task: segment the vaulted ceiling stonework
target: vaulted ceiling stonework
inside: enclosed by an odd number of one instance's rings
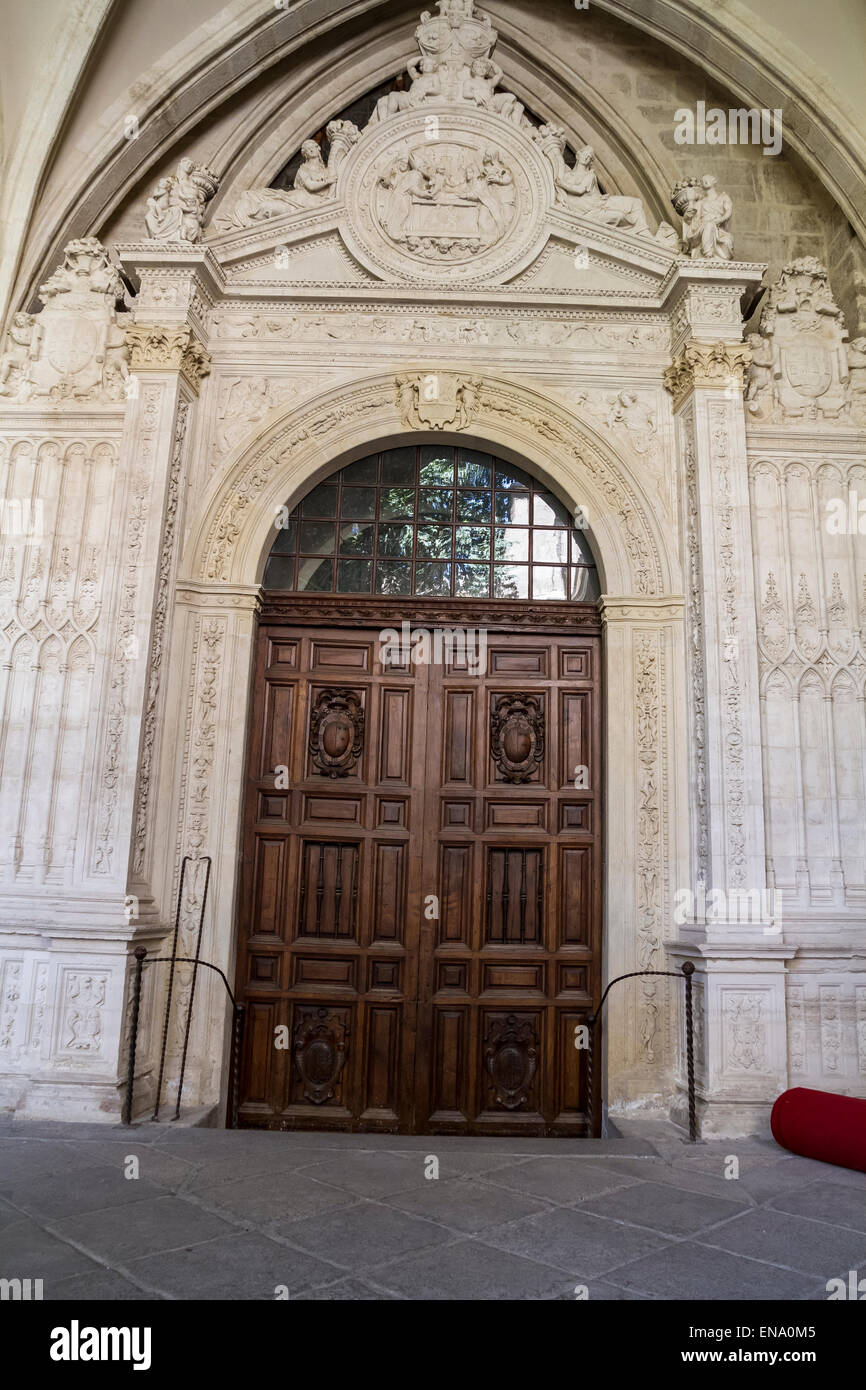
[[[44,153],[38,199],[20,184],[0,368],[2,747],[0,878],[0,1099],[22,1115],[115,1119],[120,1107],[134,1010],[132,950],[167,955],[177,908],[177,956],[194,955],[209,872],[201,952],[234,982],[253,1022],[231,1079],[223,985],[177,964],[167,1011],[167,973],[147,966],[136,1055],[138,1106],[177,1092],[184,1055],[186,1100],[247,1125],[589,1135],[609,1112],[654,1111],[687,1123],[685,1017],[676,969],[693,960],[698,1119],[706,1136],[764,1131],[772,1102],[791,1083],[855,1092],[866,1074],[866,722],[866,310],[861,143],[845,99],[818,114],[820,78],[794,42],[774,48],[744,6],[604,0],[586,11],[545,2],[442,0],[420,16],[408,5],[309,3],[252,15],[239,5],[181,35],[130,94],[93,75],[113,40],[110,13],[79,38],[82,75]],[[464,626],[485,637],[486,667],[385,661],[377,632]],[[604,1059],[589,1067],[572,1040],[613,977],[638,972],[607,1004]],[[707,113],[756,103],[755,118],[707,139]],[[419,928],[427,894],[448,905],[431,936]],[[599,587],[579,598],[571,571],[577,554]],[[270,1034],[285,1025],[292,1055],[273,1061]],[[677,139],[686,112],[703,137]]]

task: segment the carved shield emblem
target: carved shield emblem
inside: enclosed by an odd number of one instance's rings
[[[295,1062],[304,1086],[304,1098],[315,1104],[322,1104],[332,1098],[346,1059],[346,1028],[340,1017],[322,1007],[302,1015],[295,1032],[294,1045]]]
[[[76,375],[91,362],[95,354],[97,345],[97,327],[93,321],[78,315],[60,318],[46,326],[45,355],[51,366],[62,376]]]
[[[828,352],[814,345],[799,347],[786,347],[782,353],[784,371],[791,387],[801,395],[814,399],[824,394],[830,386],[832,379],[832,365]]]
[[[544,754],[544,715],[541,697],[519,693],[501,696],[495,700],[491,713],[490,742],[492,758],[501,777],[508,782],[519,783],[529,780],[542,761]]]
[[[363,748],[364,726],[364,714],[357,691],[345,689],[330,688],[319,692],[311,714],[309,748],[314,767],[323,774],[334,778],[348,776],[355,770]]]
[[[518,1109],[528,1098],[537,1065],[537,1036],[531,1020],[521,1020],[513,1013],[504,1018],[493,1021],[485,1041],[485,1063],[490,1079],[495,1103],[505,1109]]]

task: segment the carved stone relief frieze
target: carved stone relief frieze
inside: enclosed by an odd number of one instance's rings
[[[470,317],[443,312],[428,316],[414,307],[398,315],[373,309],[363,312],[341,307],[327,314],[305,312],[263,312],[252,314],[244,311],[218,310],[212,314],[211,330],[214,341],[325,343],[334,341],[390,345],[423,344],[466,346],[487,345],[526,349],[555,347],[575,351],[664,352],[669,336],[667,325],[569,315],[554,319],[534,311],[521,315],[505,310]]]

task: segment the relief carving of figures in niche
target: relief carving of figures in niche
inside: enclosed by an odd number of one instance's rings
[[[246,228],[268,219],[325,207],[339,196],[361,224],[353,227],[355,238],[366,244],[366,232],[416,256],[453,262],[488,249],[519,229],[528,229],[542,211],[540,194],[552,175],[557,205],[599,224],[648,238],[675,254],[680,248],[679,234],[665,221],[652,233],[640,197],[603,193],[595,168],[593,147],[583,146],[572,169],[567,161],[564,129],[532,119],[515,93],[502,89],[503,69],[491,56],[498,37],[488,16],[477,14],[471,0],[437,0],[438,15],[425,11],[414,34],[421,53],[409,65],[402,86],[380,95],[362,131],[348,119],[334,120],[325,129],[330,148],[326,162],[316,140],[306,139],[292,189],[252,187],[241,193],[231,208],[221,208],[214,221],[218,232]],[[709,227],[712,200],[719,197],[707,187],[702,195],[703,225]],[[726,241],[719,216],[718,244]],[[373,160],[369,178],[365,180],[366,164]]]
[[[472,150],[457,144],[433,142],[431,146],[401,147],[392,163],[377,179],[376,212],[381,229],[392,242],[405,243],[408,249],[426,255],[459,255],[487,248],[505,234],[515,217],[514,176],[494,147],[485,148],[479,160]]]

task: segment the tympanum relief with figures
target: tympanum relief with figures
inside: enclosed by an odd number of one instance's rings
[[[138,189],[138,239],[72,241],[36,299],[12,318],[0,358],[0,440],[8,497],[41,501],[45,533],[5,535],[0,574],[3,704],[16,775],[4,790],[0,971],[0,1093],[23,1112],[114,1118],[128,1022],[131,947],[164,954],[185,854],[214,860],[202,951],[246,992],[252,1013],[241,1083],[245,1124],[584,1134],[610,1110],[647,1106],[683,1114],[679,991],[662,975],[628,983],[611,997],[592,1121],[575,1029],[614,975],[697,963],[699,1105],[705,1133],[748,1133],[792,1073],[850,1088],[866,1069],[861,927],[865,895],[863,731],[866,529],[851,493],[863,492],[865,339],[850,334],[821,261],[794,256],[761,292],[765,266],[736,259],[737,201],[699,160],[653,205],[615,175],[576,98],[568,123],[553,92],[512,81],[491,18],[469,0],[441,0],[415,27],[416,54],[355,121],[341,101],[277,159],[266,181],[213,153],[176,151]],[[496,635],[492,667],[479,676],[444,667],[385,669],[377,657],[378,626],[449,626],[458,614]],[[589,598],[541,574],[566,562],[536,558],[496,468],[530,479],[514,496],[541,498],[590,554],[599,585]],[[305,515],[305,501],[361,461],[403,448],[453,459],[452,483],[345,483],[360,514]],[[226,1111],[226,1015],[218,980],[199,983],[186,1099]],[[677,891],[768,889],[777,909],[755,921],[675,914]],[[152,1102],[164,980],[146,971],[138,1095]],[[181,971],[168,1047],[168,1091],[176,1087],[189,976]],[[277,518],[299,508],[296,548],[274,551]],[[461,484],[460,464],[490,458],[490,489]],[[194,944],[196,873],[178,927],[187,955]],[[837,493],[856,525],[831,533],[822,522]],[[845,1033],[846,1071],[829,1058],[829,1021]],[[293,187],[276,186],[279,168],[293,157]],[[570,759],[597,779],[579,792]],[[411,517],[362,510],[405,505],[414,497]],[[445,903],[438,919],[423,916],[430,894]]]

